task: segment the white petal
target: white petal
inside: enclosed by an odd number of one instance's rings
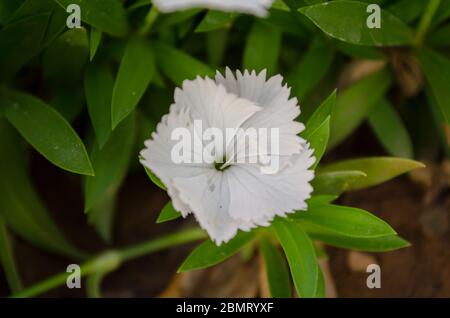
[[[226,172],[229,172],[230,198],[230,204],[229,213],[232,218],[254,223],[256,225],[264,225],[271,221],[276,215],[283,216],[288,213],[298,210],[304,210],[307,206],[305,202],[310,196],[313,189],[309,183],[314,178],[314,172],[307,169],[314,163],[315,159],[312,155],[312,150],[308,149],[297,155],[292,155],[289,164],[276,174],[263,174],[256,165],[238,165],[230,167]]]
[[[194,8],[206,8],[230,12],[249,13],[258,16],[267,16],[267,10],[271,5],[274,0],[153,0],[153,2],[161,12],[170,12]]]

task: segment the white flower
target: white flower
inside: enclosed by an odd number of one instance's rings
[[[230,12],[247,13],[262,17],[267,15],[267,9],[270,8],[274,0],[153,0],[154,5],[156,5],[161,12],[170,12],[189,9],[192,8],[206,8]]]
[[[141,151],[141,163],[153,171],[166,186],[175,208],[185,217],[191,212],[217,245],[228,241],[235,236],[238,230],[248,231],[257,226],[268,226],[275,216],[284,216],[288,213],[307,208],[306,202],[312,191],[310,183],[314,175],[313,170],[308,170],[314,162],[313,151],[305,141],[297,135],[305,128],[303,124],[294,120],[301,112],[296,98],[290,98],[290,89],[282,83],[283,78],[279,75],[266,79],[266,70],[258,74],[237,71],[236,76],[227,68],[225,77],[217,73],[215,81],[207,77],[184,81],[181,89],[177,88],[174,95],[175,103],[171,105],[169,113],[163,116],[151,138],[145,142],[146,148]],[[262,174],[260,163],[229,163],[228,167],[222,170],[213,163],[187,163],[175,164],[171,158],[171,150],[177,142],[171,138],[172,130],[183,127],[192,131],[194,136],[199,136],[193,127],[194,120],[201,120],[207,127],[230,128],[279,128],[279,152],[269,154],[272,158],[279,159],[280,169],[274,174]],[[221,154],[227,162],[234,156],[238,158],[243,148],[233,149],[226,148],[225,153]]]

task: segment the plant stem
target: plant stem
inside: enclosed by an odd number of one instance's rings
[[[423,14],[418,26],[415,37],[414,41],[414,45],[419,46],[423,43],[424,38],[427,32],[432,21],[434,15],[440,4],[440,0],[429,0],[428,4]]]
[[[147,35],[151,30],[153,25],[155,22],[159,14],[159,12],[155,5],[152,5],[144,20],[144,24],[139,30],[139,34],[143,36]]]
[[[86,262],[80,266],[81,270],[81,276],[86,276],[94,274],[109,272],[117,268],[124,262],[155,252],[171,247],[196,241],[207,237],[207,234],[199,228],[192,228],[190,229],[174,233],[133,246],[117,251],[108,251],[101,254]],[[66,283],[67,279],[71,273],[63,272],[49,278],[43,281],[10,296],[16,298],[23,298],[35,296],[43,293]]]

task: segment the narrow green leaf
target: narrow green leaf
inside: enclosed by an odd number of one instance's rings
[[[332,113],[335,106],[336,100],[336,90],[330,94],[314,112],[310,117],[307,122],[305,130],[301,133],[306,139],[309,136],[323,124]]]
[[[88,217],[88,222],[95,228],[97,232],[104,242],[111,244],[113,236],[113,230],[115,213],[116,209],[117,199],[117,194],[120,183],[111,185],[108,189],[93,205],[89,212]]]
[[[184,80],[189,79],[193,79],[197,76],[205,76],[214,77],[214,71],[204,64],[181,50],[170,46],[161,42],[157,42],[155,45],[155,53],[158,67],[160,68],[165,75],[177,85],[181,85]]]
[[[309,199],[307,200],[308,208],[311,207],[318,205],[328,204],[337,199],[339,197],[336,195],[323,194],[321,195],[314,195]]]
[[[367,177],[356,180],[350,184],[348,190],[356,190],[374,186],[389,180],[404,173],[420,168],[425,166],[421,163],[413,160],[393,157],[370,157],[366,158],[347,160],[328,165],[320,169],[320,173],[336,172],[350,170],[357,170],[361,171],[367,175]]]
[[[319,265],[319,271],[317,281],[317,289],[316,293],[315,298],[325,298],[326,296],[325,280],[324,277],[321,267]]]
[[[52,163],[61,168],[74,173],[89,175],[93,175],[93,170],[83,143],[77,134],[66,120],[50,106],[38,99],[30,95],[24,93],[8,91],[4,110],[6,117],[28,142],[39,152]]]
[[[162,183],[160,179],[148,168],[144,166],[145,171],[148,176],[153,183],[157,186],[163,190],[167,190],[166,186]]]
[[[5,120],[0,120],[0,152],[2,155],[2,160],[0,160],[0,191],[0,216],[11,230],[32,244],[53,252],[72,257],[78,258],[82,257],[81,253],[67,241],[49,215],[33,188],[31,181],[28,177],[24,153],[21,150],[20,141],[13,128]]]
[[[338,96],[336,106],[331,121],[331,132],[329,146],[332,147],[343,141],[349,135],[361,124],[372,109],[388,89],[392,81],[392,76],[385,68],[360,80],[347,89]]]
[[[358,238],[338,235],[332,232],[321,229],[319,230],[315,227],[307,223],[299,222],[299,226],[310,235],[313,239],[318,240],[328,245],[349,249],[370,252],[386,252],[410,246],[410,243],[396,235],[384,236],[372,238]]]
[[[318,289],[318,282],[319,268],[313,244],[311,240],[298,224],[288,220],[279,218],[274,221],[272,225],[286,255],[289,265],[296,290],[300,297],[308,298],[315,297]]]
[[[330,115],[317,129],[311,132],[309,136],[305,137],[310,144],[311,148],[314,149],[314,155],[316,160],[312,167],[313,169],[317,166],[325,152],[328,143],[330,131]]]
[[[46,27],[48,23],[50,15],[48,12],[21,20],[7,26],[0,31],[0,78],[8,78],[16,72],[41,50],[41,44],[44,38]]]
[[[344,192],[350,189],[352,185],[360,179],[367,176],[364,172],[351,170],[345,171],[346,170],[338,171],[321,173],[321,169],[311,183],[314,190],[314,195],[333,195],[338,196]]]
[[[390,155],[401,157],[412,158],[413,156],[412,143],[408,132],[401,118],[387,99],[381,99],[380,103],[371,111],[368,117],[368,121],[372,129],[380,142]]]
[[[290,215],[290,218],[309,224],[311,229],[315,227],[321,229],[323,228],[329,231],[343,236],[368,238],[393,235],[397,233],[384,221],[372,214],[361,209],[344,206],[329,204],[322,205],[310,206],[307,211],[300,211]]]
[[[205,241],[192,251],[191,253],[179,268],[178,272],[183,272],[198,269],[209,267],[217,264],[225,260],[238,252],[243,246],[251,241],[254,237],[254,232],[239,232],[235,237],[228,242],[219,246],[210,240]]]
[[[413,31],[402,21],[385,10],[381,10],[381,15],[380,28],[369,28],[367,23],[373,20],[370,18],[371,12],[367,13],[368,4],[356,1],[338,0],[339,1],[326,2],[319,4],[302,8],[299,11],[305,15],[323,31],[330,36],[349,43],[362,45],[383,46],[395,46],[411,44],[413,39]]]
[[[126,117],[133,111],[145,92],[155,72],[155,61],[153,52],[148,43],[140,39],[131,39],[128,43],[120,65],[116,80],[114,85],[112,101],[112,125],[113,129]]]
[[[234,20],[237,16],[237,13],[232,13],[213,10],[209,10],[208,12],[200,23],[195,30],[195,32],[208,32],[229,26]]]
[[[104,146],[110,136],[112,128],[111,121],[111,105],[114,82],[113,76],[111,70],[107,64],[100,63],[96,63],[89,66],[86,71],[84,82],[84,87],[89,114],[96,136],[100,149]]]
[[[176,211],[171,201],[169,201],[163,208],[160,213],[156,222],[157,223],[161,223],[173,220],[178,218],[182,216],[181,215],[180,212]]]
[[[279,250],[270,240],[264,238],[260,240],[260,249],[262,253],[264,259],[267,275],[269,289],[272,297],[277,298],[287,298],[291,297],[291,287],[289,274],[287,266],[284,257]]]
[[[89,43],[90,53],[90,61],[92,61],[93,60],[95,56],[101,41],[102,37],[102,32],[94,27],[91,27],[90,32],[90,39]]]
[[[292,69],[287,78],[288,83],[291,85],[293,95],[297,96],[297,98],[301,100],[315,87],[328,71],[331,65],[334,56],[334,52],[323,38],[318,36],[311,43],[306,53],[300,62]]]
[[[255,20],[252,28],[249,33],[244,51],[243,62],[243,67],[249,71],[254,70],[258,72],[267,69],[268,74],[273,74],[276,72],[281,42],[281,32],[276,28],[274,28],[259,20]]]
[[[13,248],[11,238],[5,225],[2,219],[0,217],[0,262],[4,271],[7,281],[11,291],[15,293],[22,289],[22,284],[16,264],[13,252]]]
[[[419,52],[418,55],[423,71],[438,104],[448,124],[450,124],[450,91],[448,87],[448,78],[450,78],[450,60],[443,56],[433,51],[424,49]]]
[[[120,1],[116,0],[88,0],[90,1],[82,0],[54,0],[66,10],[69,5],[74,4],[78,5],[81,10],[81,20],[110,35],[120,37],[124,37],[128,32],[129,27],[125,11]]]
[[[117,189],[126,174],[133,144],[134,138],[134,116],[129,116],[126,120],[122,122],[112,134],[104,147],[100,151],[99,146],[95,144],[91,157],[95,173],[95,176],[86,178],[85,191],[85,211],[88,212],[101,197],[108,191],[113,191],[110,189]]]

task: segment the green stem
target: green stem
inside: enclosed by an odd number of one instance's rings
[[[94,274],[109,272],[119,267],[121,263],[161,250],[175,246],[196,241],[207,237],[207,234],[199,228],[193,228],[171,234],[146,242],[117,251],[108,251],[101,254],[86,262],[80,266],[81,270],[81,276],[88,276]],[[65,284],[70,273],[63,272],[47,279],[39,283],[14,294],[10,297],[23,298],[35,296]]]
[[[440,4],[440,0],[429,0],[428,4],[425,11],[424,12],[420,21],[417,29],[414,41],[414,45],[419,46],[423,43],[424,38],[429,28],[432,21],[434,15]]]
[[[156,20],[159,15],[159,12],[156,6],[152,5],[144,20],[144,24],[139,30],[139,34],[143,36],[147,35],[151,30]]]

